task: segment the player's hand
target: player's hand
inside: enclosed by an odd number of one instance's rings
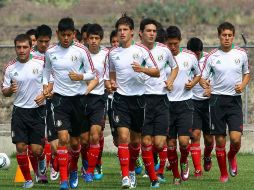
[[[173,82],[171,81],[164,81],[166,86],[165,87],[168,91],[172,91],[173,89]]]
[[[139,64],[135,62],[134,62],[131,64],[134,71],[139,73],[144,71],[144,67],[143,67]]]
[[[193,84],[191,80],[190,81],[189,79],[187,83],[185,83],[185,87],[187,90],[191,90],[193,88]]]
[[[17,81],[13,80],[12,81],[11,85],[9,89],[11,94],[14,93],[16,93],[18,89],[18,86]]]
[[[199,82],[201,86],[205,89],[211,88],[210,84],[210,80],[206,80],[202,79],[203,80],[199,80],[201,81]]]
[[[45,96],[42,94],[41,94],[37,96],[34,101],[35,101],[38,106],[43,105],[44,104]]]
[[[207,88],[203,90],[205,91],[204,92],[203,96],[206,97],[210,97],[211,95],[211,88]]]
[[[117,86],[115,81],[113,80],[110,81],[111,86],[111,90],[112,92],[117,90]]]
[[[236,93],[242,93],[244,89],[242,84],[237,84],[236,83],[235,88]]]
[[[51,94],[48,89],[48,85],[43,85],[43,95],[47,98],[48,98],[52,95]]]
[[[68,76],[69,76],[71,80],[75,81],[79,81],[83,80],[83,75],[82,74],[78,74],[72,71],[70,72],[69,72]]]

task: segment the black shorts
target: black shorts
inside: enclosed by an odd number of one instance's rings
[[[193,103],[191,99],[183,101],[170,101],[169,107],[170,115],[169,135],[169,138],[176,139],[177,139],[177,136],[192,136],[193,115],[194,109]]]
[[[226,137],[226,129],[228,125],[228,131],[235,131],[242,132],[243,130],[243,120],[242,103],[241,96],[236,96],[216,95],[212,95],[210,99],[209,106],[210,106],[211,126],[210,125],[211,134],[216,135],[225,135]]]
[[[91,126],[94,125],[98,125],[104,128],[105,124],[106,103],[106,96],[104,95],[100,95],[88,94],[86,98],[87,98],[87,104],[83,113],[84,115],[84,119],[82,129],[82,133],[84,133],[90,131]]]
[[[33,144],[44,145],[45,141],[45,124],[46,110],[45,106],[41,106],[37,108],[22,108],[15,106],[14,106],[12,111],[11,128],[12,141],[14,144],[23,142],[29,145],[29,144]]]
[[[113,119],[113,115],[112,102],[112,98],[108,98],[107,105],[108,103],[107,110],[108,118],[111,131],[112,136],[114,140],[117,140],[118,139],[118,135],[117,128],[114,123]]]
[[[204,134],[210,134],[209,119],[209,99],[205,100],[193,100],[194,109],[193,118],[193,124],[192,129],[195,130],[195,129],[202,130]]]
[[[167,136],[169,131],[168,132],[169,126],[169,102],[167,96],[168,95],[145,95],[146,106],[145,109],[145,117],[144,124],[142,128],[142,136],[148,135],[153,136]]]
[[[133,131],[139,133],[141,133],[141,127],[143,126],[144,120],[144,116],[145,100],[143,95],[141,96],[128,96],[120,95],[119,93],[115,92],[113,98],[112,108],[113,110],[113,117],[114,125],[117,127],[124,127],[128,128]]]
[[[54,140],[58,139],[58,134],[55,127],[53,115],[52,106],[52,101],[51,99],[47,99],[46,102],[46,126],[47,138],[48,142],[50,142]]]
[[[52,99],[53,115],[55,123],[55,127],[57,131],[66,130],[68,130],[71,137],[79,137],[81,133],[82,123],[84,117],[83,116],[83,111],[85,107],[86,103],[86,98],[84,95],[70,96],[72,97],[64,96],[55,93]]]

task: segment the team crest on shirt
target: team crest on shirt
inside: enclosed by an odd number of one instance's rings
[[[133,55],[133,59],[135,60],[139,59],[139,55],[140,54],[136,53],[134,54]]]
[[[112,56],[112,59],[116,60],[120,60],[119,56],[114,57],[116,56]]]
[[[76,62],[78,58],[76,57],[78,56],[73,55],[72,57],[71,55],[71,60],[72,62]]]
[[[62,125],[62,121],[61,120],[57,120],[56,122],[56,126],[59,127],[63,126]]]
[[[217,60],[216,64],[221,64],[220,60]]]
[[[163,55],[160,55],[157,57],[158,61],[162,61],[163,59]]]
[[[183,64],[186,69],[189,65],[187,61],[183,63]]]
[[[16,72],[12,75],[14,76],[18,76],[18,72]]]
[[[39,73],[39,70],[36,68],[34,68],[32,72],[34,73],[32,74],[36,74],[35,75]]]
[[[236,59],[235,60],[235,64],[238,64],[236,65],[240,64],[240,59],[238,58]]]

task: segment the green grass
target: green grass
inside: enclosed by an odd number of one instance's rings
[[[254,155],[248,154],[240,154],[238,157],[239,175],[234,178],[231,177],[228,183],[223,184],[218,181],[219,173],[216,158],[213,158],[213,166],[210,172],[205,172],[202,179],[194,179],[193,174],[193,168],[190,159],[191,175],[189,180],[176,187],[171,184],[172,180],[172,176],[171,172],[166,171],[165,174],[167,181],[166,183],[160,185],[160,189],[165,190],[174,190],[172,189],[181,190],[181,189],[188,190],[249,190],[254,189],[253,167],[254,165]],[[93,190],[107,190],[120,189],[120,174],[119,163],[117,157],[113,154],[104,154],[103,159],[104,165],[103,163],[104,178],[100,181],[96,181],[92,183],[84,183],[80,176],[79,180],[79,189]],[[21,189],[22,183],[14,183],[14,179],[17,165],[15,158],[12,158],[11,167],[7,170],[0,170],[0,190],[10,190]],[[58,189],[59,185],[57,180],[57,182],[51,182],[47,185],[36,184],[32,189],[43,190],[51,190]],[[138,185],[136,189],[141,190],[149,189],[150,184],[148,178],[142,178],[142,176],[138,176]]]

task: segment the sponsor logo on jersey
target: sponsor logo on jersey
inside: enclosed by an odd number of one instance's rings
[[[238,58],[234,60],[236,61],[235,62],[237,65],[240,64],[240,59]]]

